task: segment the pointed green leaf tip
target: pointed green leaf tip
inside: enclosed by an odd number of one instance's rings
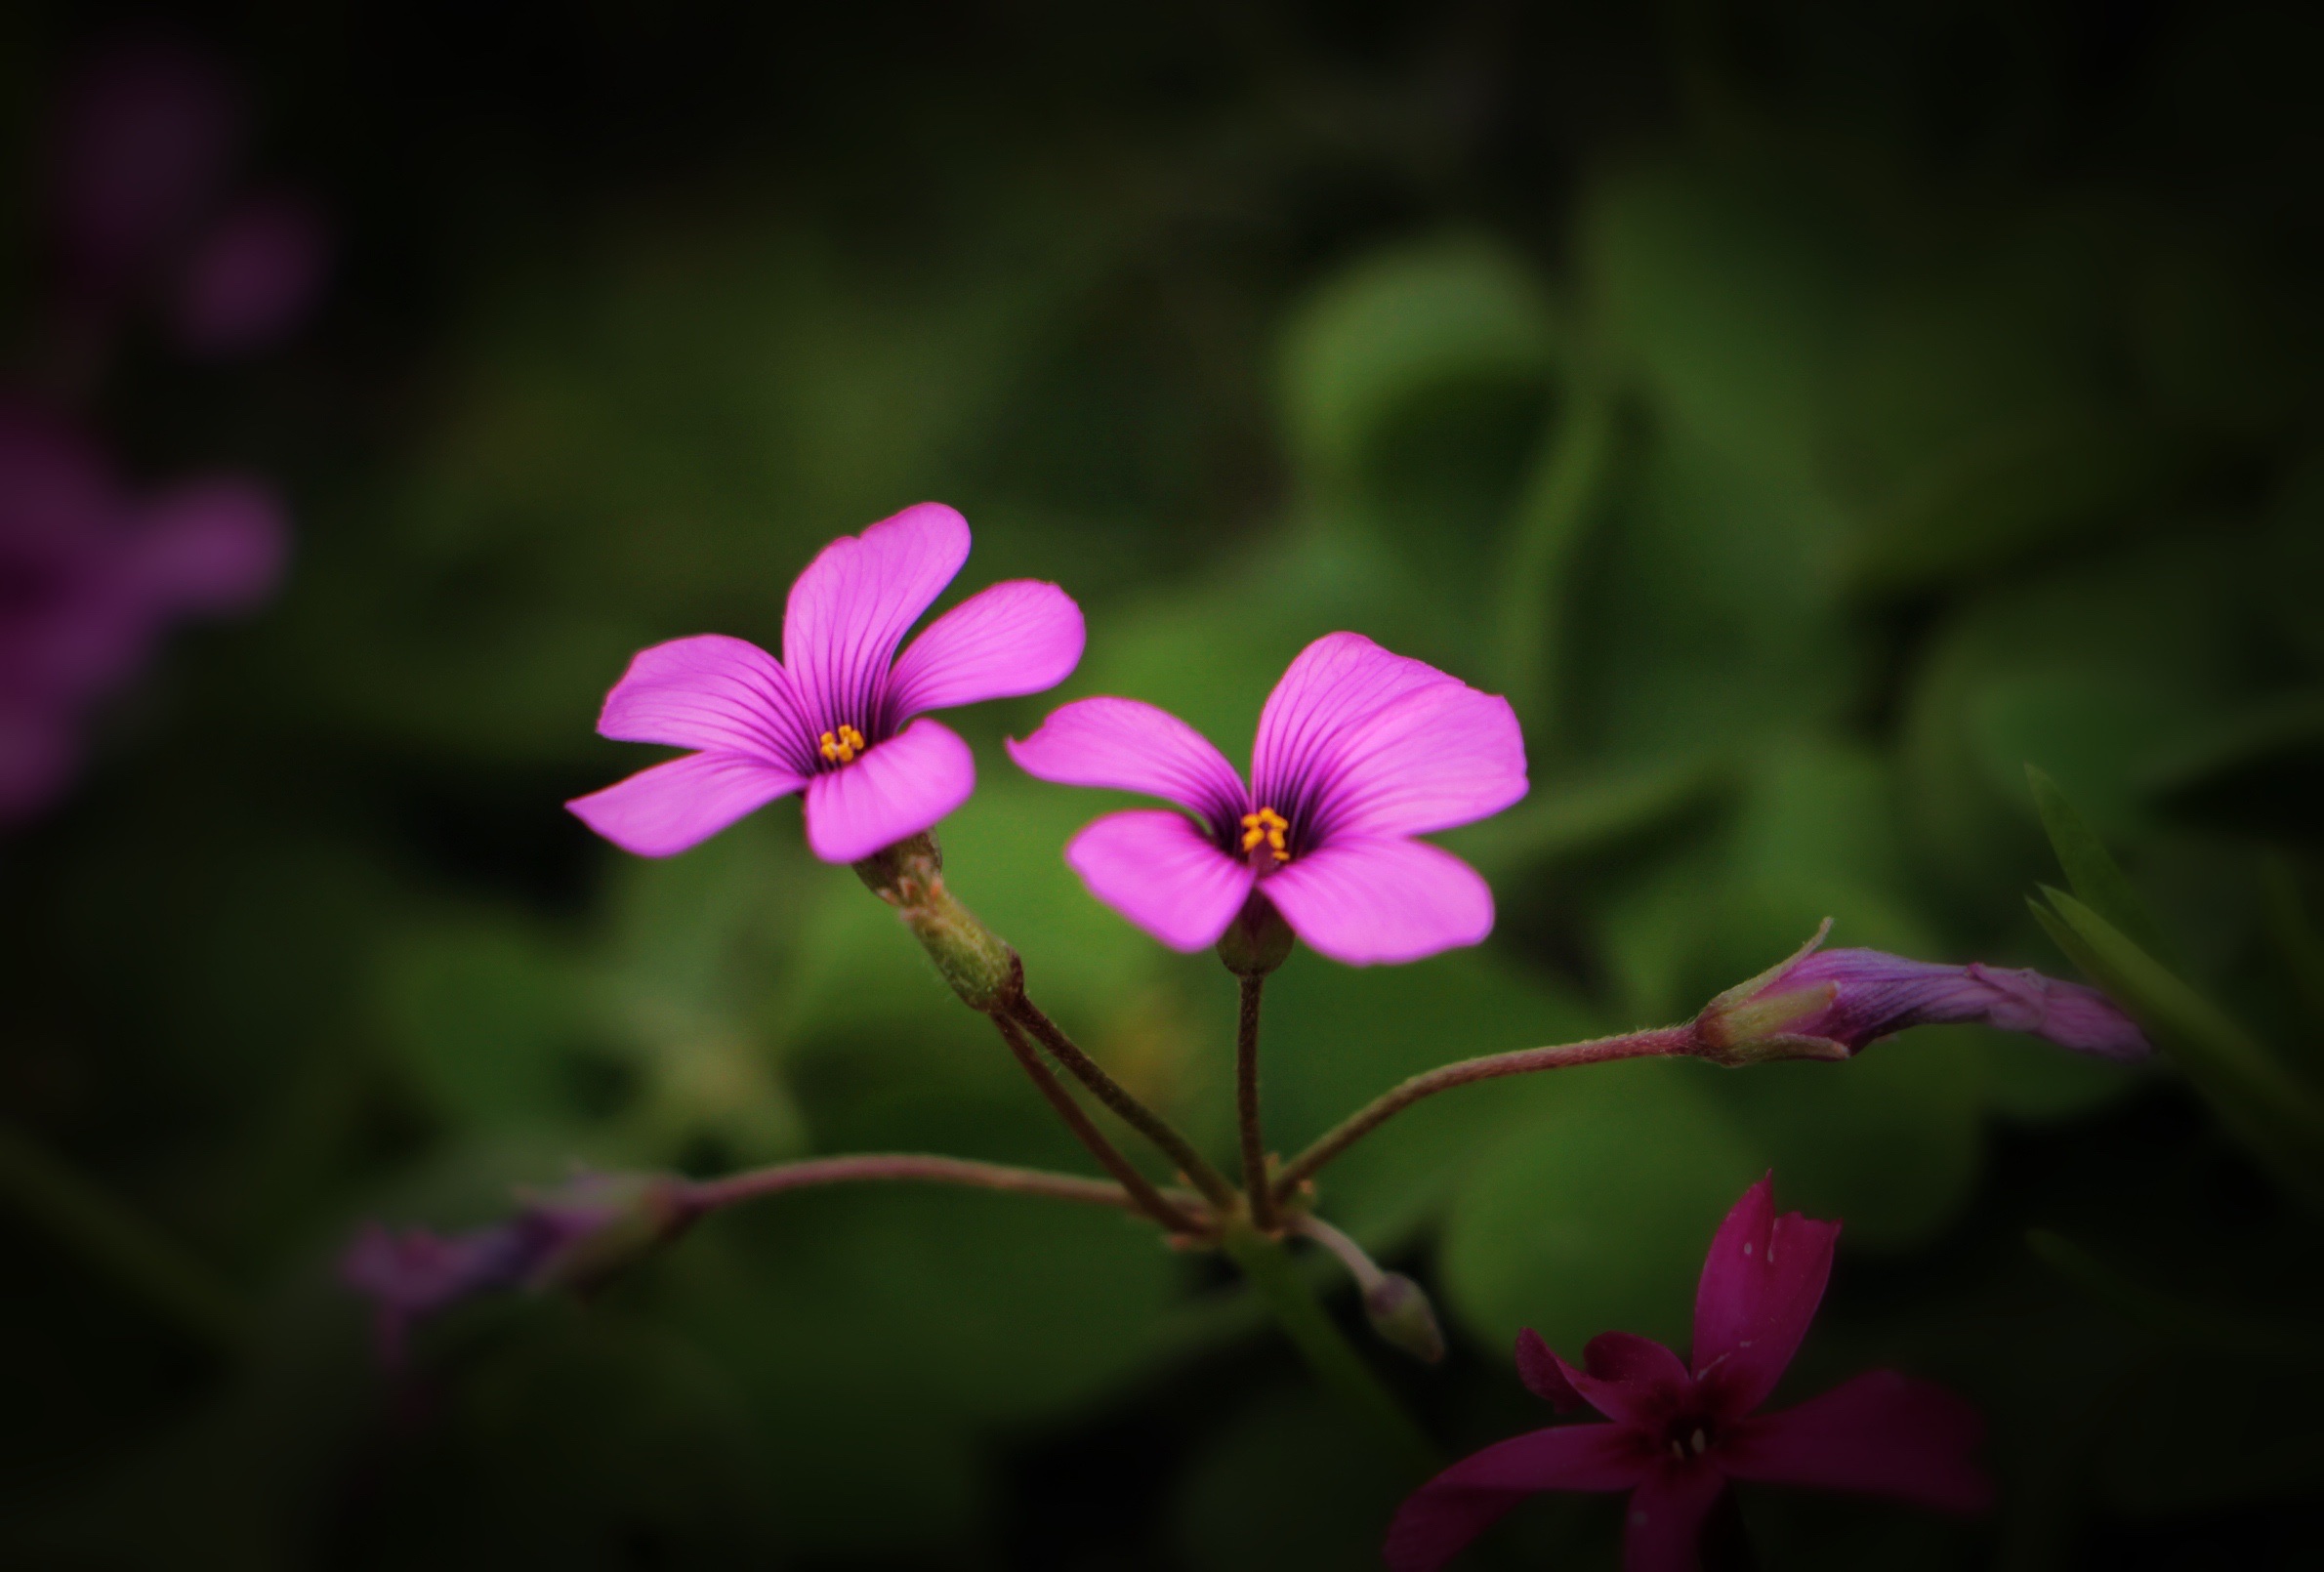
[[[2043,886],[2044,903],[2028,901],[2036,918],[2066,954],[2108,995],[2130,1012],[2210,1103],[2223,1125],[2304,1204],[2324,1212],[2324,1103],[2220,1009],[2154,960],[2087,904],[2065,891]]]
[[[2047,772],[2028,762],[2024,769],[2048,838],[2072,889],[2080,900],[2151,956],[2168,957],[2171,952],[2155,920],[2100,838]]]

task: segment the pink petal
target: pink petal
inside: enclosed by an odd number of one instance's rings
[[[37,706],[9,703],[7,695],[0,692],[0,827],[28,820],[61,798],[78,766],[79,739],[68,720]]]
[[[879,728],[892,659],[905,633],[958,572],[970,550],[970,529],[956,510],[925,502],[869,526],[860,537],[842,537],[825,548],[801,575],[790,591],[783,633],[783,666],[791,673],[820,731],[844,722],[870,732]]]
[[[1492,929],[1494,910],[1490,889],[1474,870],[1445,851],[1423,843],[1390,839],[1347,839],[1297,858],[1264,881],[1262,889],[1301,938],[1320,953],[1349,965],[1404,962],[1481,941]]]
[[[1266,796],[1267,791],[1286,797],[1314,772],[1318,759],[1328,755],[1347,732],[1404,695],[1429,686],[1459,685],[1456,680],[1423,662],[1392,654],[1359,634],[1340,632],[1310,642],[1293,661],[1266,700],[1258,727],[1253,756],[1253,782],[1262,789],[1260,798],[1287,813],[1290,807]]]
[[[1388,1532],[1382,1554],[1391,1572],[1434,1572],[1528,1495],[1546,1490],[1611,1491],[1636,1487],[1653,1467],[1638,1434],[1618,1426],[1590,1424],[1545,1428],[1491,1446],[1451,1467],[1418,1489],[1399,1509]]]
[[[1690,1464],[1659,1466],[1635,1490],[1627,1507],[1623,1572],[1695,1572],[1699,1565],[1699,1544],[1704,1521],[1726,1484],[1719,1470],[1698,1460]]]
[[[1873,1371],[1795,1407],[1741,1422],[1725,1430],[1716,1454],[1721,1467],[1731,1476],[1763,1482],[1800,1485],[1877,1494],[1946,1511],[1976,1513],[1991,1507],[1995,1488],[1973,1456],[1983,1436],[1983,1420],[1970,1403],[1946,1389],[1888,1371]]]
[[[896,661],[889,681],[888,716],[892,724],[926,711],[1043,691],[1064,681],[1078,663],[1085,645],[1085,625],[1079,606],[1055,584],[1022,580],[996,584],[957,605],[931,625]]]
[[[768,652],[745,641],[720,635],[703,635],[667,641],[641,651],[608,694],[597,727],[602,735],[617,740],[704,749],[761,760],[802,778],[814,770],[813,737],[790,676]]]
[[[1010,756],[1031,775],[1059,784],[1119,789],[1163,798],[1206,818],[1213,833],[1223,836],[1234,829],[1249,804],[1241,778],[1213,745],[1180,719],[1141,701],[1110,697],[1079,700],[1056,710],[1028,739],[1008,741]]]
[[[178,611],[220,614],[245,610],[263,602],[278,583],[288,551],[288,525],[280,500],[270,487],[255,480],[223,476],[180,484],[143,506],[129,548],[131,569],[150,604]]]
[[[1607,1419],[1648,1430],[1661,1431],[1681,1409],[1692,1405],[1696,1384],[1677,1355],[1661,1344],[1637,1334],[1612,1332],[1594,1338],[1585,1349],[1586,1370],[1577,1371],[1559,1361],[1558,1367],[1568,1385]]]
[[[1536,1331],[1526,1327],[1519,1332],[1515,1346],[1515,1361],[1521,1382],[1537,1396],[1551,1403],[1558,1412],[1571,1412],[1586,1408],[1587,1403],[1567,1378],[1564,1365]]]
[[[851,863],[931,827],[966,801],[975,788],[975,762],[968,745],[951,730],[933,721],[922,718],[839,769],[813,775],[807,785],[806,807],[807,841],[817,857],[831,863]]]
[[[687,849],[774,799],[799,789],[804,783],[797,774],[763,761],[726,754],[695,753],[652,766],[607,788],[567,803],[566,807],[600,835],[632,853],[659,858]]]
[[[1771,1176],[1754,1185],[1724,1219],[1713,1242],[1698,1285],[1693,1354],[1695,1375],[1710,1388],[1719,1411],[1732,1418],[1748,1414],[1766,1398],[1790,1362],[1814,1316],[1829,1275],[1840,1224],[1808,1220],[1796,1213],[1777,1218],[1772,1210]]]
[[[1312,808],[1311,833],[1326,840],[1345,834],[1412,835],[1458,826],[1497,813],[1522,798],[1528,789],[1522,735],[1509,702],[1448,680],[1404,694],[1314,750],[1306,786]]]
[[[1245,863],[1217,848],[1192,822],[1177,812],[1141,808],[1103,816],[1083,829],[1066,847],[1065,860],[1083,879],[1093,894],[1164,944],[1189,954],[1217,942],[1247,900],[1255,877]]]

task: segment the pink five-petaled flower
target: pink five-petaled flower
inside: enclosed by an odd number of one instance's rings
[[[1992,1484],[1972,1457],[1984,1427],[1974,1408],[1945,1389],[1888,1371],[1872,1371],[1793,1408],[1755,1415],[1788,1366],[1820,1304],[1840,1225],[1773,1212],[1770,1179],[1762,1179],[1731,1211],[1713,1241],[1698,1286],[1691,1369],[1667,1347],[1637,1335],[1609,1332],[1590,1342],[1581,1371],[1567,1365],[1529,1328],[1515,1346],[1519,1375],[1529,1388],[1563,1412],[1593,1407],[1610,1423],[1554,1426],[1486,1448],[1442,1472],[1404,1502],[1390,1529],[1383,1555],[1393,1572],[1434,1572],[1527,1495],[1544,1491],[1629,1492],[1624,1572],[1684,1572],[1697,1565],[1700,1530],[1729,1478],[1864,1492],[1946,1511],[1973,1514],[1991,1505]]]
[[[1270,904],[1298,936],[1326,956],[1350,964],[1410,961],[1484,938],[1494,922],[1492,894],[1481,877],[1453,855],[1410,838],[1485,818],[1520,799],[1527,789],[1522,739],[1511,706],[1419,661],[1394,655],[1357,634],[1336,633],[1317,641],[1297,656],[1268,698],[1259,721],[1249,786],[1212,744],[1178,719],[1150,705],[1122,698],[1091,698],[1063,706],[1010,753],[1030,774],[1058,783],[1121,789],[1163,798],[1190,811],[1130,810],[1097,819],[1070,842],[1066,857],[1095,894],[1165,944],[1186,952],[1217,942],[1250,902]]]
[[[631,852],[656,857],[684,850],[784,794],[804,792],[808,844],[825,862],[852,863],[933,826],[972,795],[975,766],[966,742],[923,712],[1049,689],[1072,673],[1084,646],[1079,607],[1055,584],[1017,580],[993,585],[936,619],[898,658],[900,640],[961,568],[970,551],[970,530],[957,511],[931,502],[916,506],[826,547],[794,583],[785,612],[782,662],[743,640],[708,635],[672,641],[641,651],[605,701],[598,728],[607,738],[696,749],[566,806],[594,830]]]
[[[1760,1045],[1786,1043],[1828,1045],[1834,1056],[1853,1054],[1872,1042],[1916,1025],[1978,1021],[2002,1030],[2029,1033],[2079,1052],[2123,1061],[2142,1059],[2152,1049],[2135,1021],[2102,995],[2085,986],[2045,976],[2033,971],[1922,962],[1870,949],[1819,950],[1829,920],[1801,950],[1781,965],[1723,993],[1702,1012],[1695,1026],[1699,1037],[1714,1049],[1749,1051]]]

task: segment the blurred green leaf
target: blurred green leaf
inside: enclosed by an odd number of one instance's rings
[[[2028,783],[2054,850],[2076,895],[2096,913],[2151,955],[2164,957],[2170,953],[2150,912],[2095,830],[2087,823],[2053,778],[2036,765],[2025,765]]]

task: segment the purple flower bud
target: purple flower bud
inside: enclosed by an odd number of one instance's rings
[[[1846,1057],[1873,1042],[1916,1025],[1971,1022],[2035,1035],[2075,1051],[2125,1061],[2140,1059],[2152,1051],[2138,1026],[2104,996],[2083,985],[2052,978],[2032,971],[1921,962],[1870,949],[1819,950],[1829,920],[1803,949],[1785,963],[1719,996],[1697,1016],[1696,1033],[1710,1056],[1736,1062],[1787,1055]]]
[[[172,309],[177,339],[190,354],[226,356],[260,349],[290,331],[309,313],[320,293],[330,252],[328,228],[312,204],[297,196],[277,193],[248,198],[231,209],[193,245],[177,281]]]
[[[171,40],[142,37],[119,45],[91,60],[66,88],[55,129],[55,194],[60,237],[79,287],[89,293],[107,294],[123,289],[176,246],[224,186],[234,162],[242,133],[243,107],[240,95],[220,65],[206,54]]]
[[[551,1194],[527,1198],[516,1215],[500,1222],[447,1236],[417,1227],[397,1231],[370,1222],[357,1235],[340,1260],[341,1281],[374,1302],[377,1345],[383,1364],[400,1365],[412,1326],[473,1297],[505,1289],[591,1288],[683,1229],[692,1219],[681,1181],[658,1176],[588,1176]]]

